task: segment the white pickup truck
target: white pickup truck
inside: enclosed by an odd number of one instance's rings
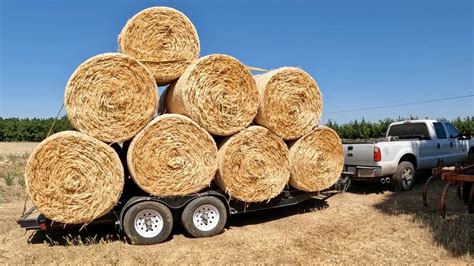
[[[352,175],[352,180],[379,181],[383,184],[391,183],[393,188],[397,191],[409,190],[413,187],[416,170],[428,170],[436,166],[440,160],[447,166],[466,161],[467,157],[474,156],[474,143],[471,139],[470,133],[461,134],[451,123],[432,120],[410,120],[390,124],[384,139],[367,142],[344,142],[345,165],[344,170]]]

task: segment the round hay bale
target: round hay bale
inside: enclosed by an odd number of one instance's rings
[[[76,131],[65,131],[50,136],[38,145],[28,159],[25,171],[25,180],[27,191],[32,201],[42,214],[51,220],[67,224],[78,224],[87,223],[107,213],[114,207],[121,195],[124,184],[124,171],[119,157],[112,147],[89,136]]]
[[[267,127],[279,136],[286,140],[291,140],[296,139],[302,136],[318,125],[322,111],[322,100],[320,91],[317,84],[311,76],[301,69],[290,67],[285,67],[270,71],[264,74],[255,76],[255,78],[259,93],[259,106],[257,115],[255,120],[257,124]]]
[[[289,158],[290,162],[291,174],[289,184],[295,188],[305,191],[312,192],[320,191],[329,188],[337,181],[341,174],[344,162],[343,147],[340,138],[334,130],[324,126],[319,126],[307,134],[290,145],[290,154]]]
[[[152,119],[158,108],[158,95],[157,88],[152,75],[141,63],[131,57],[115,53],[108,53],[92,57],[79,66],[69,79],[65,93],[65,106],[68,117],[72,125],[80,131],[106,142],[122,142],[133,137]]]
[[[153,73],[157,83],[160,85],[165,85],[178,78],[191,63],[199,57],[200,48],[199,39],[195,28],[191,21],[181,12],[169,7],[153,7],[141,11],[130,19],[120,33],[118,41],[120,51],[136,58],[147,66]]]
[[[164,114],[156,118],[148,125],[132,140],[127,153],[127,160],[130,173],[136,183],[145,191],[155,196],[181,196],[197,192],[210,185],[217,169],[217,148],[212,136],[189,118],[185,116],[176,114]]]
[[[259,126],[251,126],[235,135],[226,139],[219,150],[219,165],[216,179],[218,186],[232,197],[245,202],[259,202],[271,199],[281,193],[288,181],[290,175],[288,155],[288,149],[283,140],[267,129]]]
[[[258,93],[255,82],[251,74],[245,66],[234,58],[226,55],[210,55],[201,58],[187,68],[183,74],[175,84],[171,85],[167,94],[167,110],[173,113],[178,113],[186,115],[190,117],[209,132],[214,135],[225,136],[237,133],[249,125],[256,115],[258,106]]]

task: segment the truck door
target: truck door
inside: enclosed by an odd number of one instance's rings
[[[445,123],[446,128],[448,133],[448,138],[450,142],[451,160],[455,163],[461,162],[465,160],[465,158],[467,155],[468,151],[466,150],[467,148],[466,140],[458,140],[459,132],[451,123]]]
[[[424,136],[421,140],[412,142],[412,147],[413,145],[414,150],[418,150],[418,156],[417,170],[430,169],[436,166],[437,158],[437,153],[435,144],[436,138],[431,137],[435,133],[429,133],[435,131],[431,128],[428,128],[429,124],[419,123],[419,129],[416,134]]]
[[[437,138],[435,142],[435,149],[437,156],[438,160],[442,159],[445,164],[452,164],[452,162],[450,154],[451,150],[450,146],[450,142],[447,137],[446,131],[442,123],[438,122],[434,122],[433,125],[434,126]]]

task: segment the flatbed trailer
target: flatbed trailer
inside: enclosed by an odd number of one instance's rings
[[[87,224],[87,226],[106,224],[113,225],[126,235],[132,244],[155,244],[165,241],[170,235],[174,222],[181,222],[186,232],[195,237],[209,237],[219,234],[223,231],[229,216],[237,214],[295,205],[312,198],[324,200],[343,190],[347,189],[349,178],[341,178],[334,189],[320,192],[304,192],[287,187],[284,191],[274,198],[266,202],[258,203],[246,203],[232,198],[219,189],[213,188],[197,193],[180,197],[157,197],[142,195],[133,195],[124,200],[111,211],[99,218]],[[59,230],[66,227],[85,225],[67,225],[51,221],[38,211],[37,207],[33,207],[23,214],[17,222],[21,228],[28,230],[40,230],[44,231]]]

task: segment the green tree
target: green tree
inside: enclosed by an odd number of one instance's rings
[[[326,125],[334,129],[342,139],[371,139],[384,137],[389,126],[393,122],[397,121],[410,120],[415,120],[419,118],[411,115],[407,118],[399,117],[396,119],[387,118],[376,122],[367,122],[364,118],[360,121],[354,120],[344,124],[339,124],[335,121],[329,120]],[[474,116],[468,116],[464,118],[457,117],[450,122],[462,132],[474,134]],[[441,117],[440,121],[448,121]]]
[[[0,141],[40,141],[47,137],[48,132],[55,120],[54,118],[49,118],[45,119],[35,118],[29,119],[31,118],[4,118],[0,117]],[[51,131],[51,135],[58,132],[73,129],[69,121],[65,115],[61,118],[57,119]]]

